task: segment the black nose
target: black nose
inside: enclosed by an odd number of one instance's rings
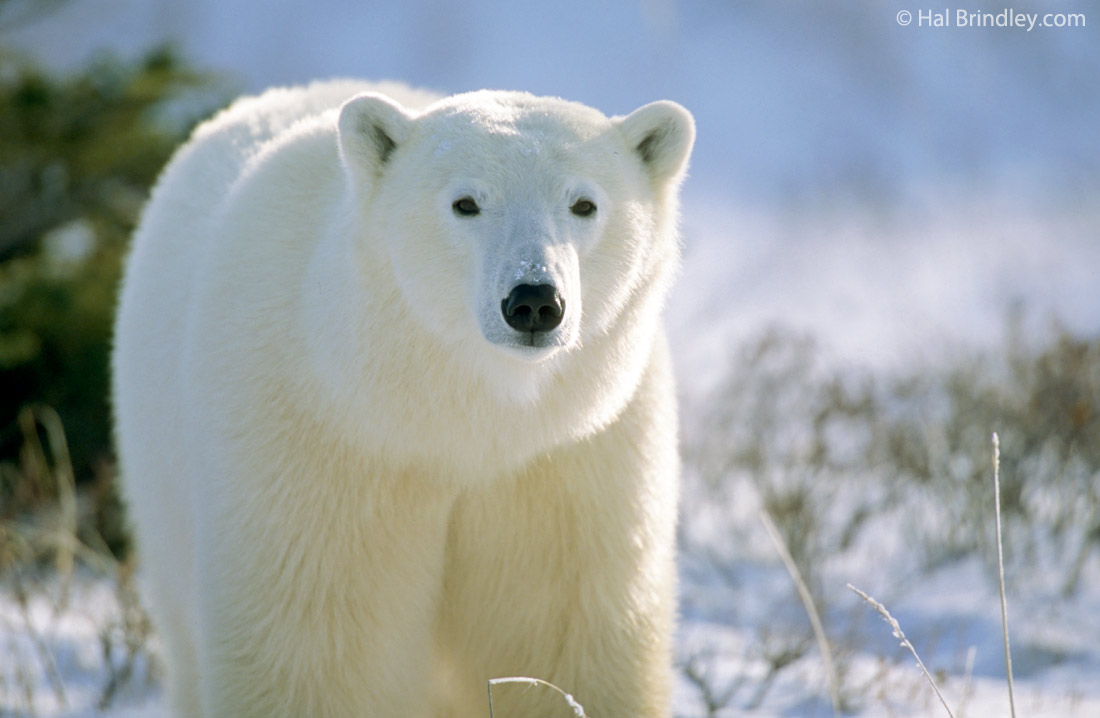
[[[544,284],[539,285],[521,284],[513,288],[507,297],[502,301],[501,308],[505,321],[514,329],[521,332],[544,332],[552,330],[561,323],[564,312],[564,301],[554,285]]]

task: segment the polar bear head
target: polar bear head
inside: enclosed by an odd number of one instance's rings
[[[416,113],[379,94],[361,94],[343,104],[338,120],[339,146],[352,200],[363,223],[362,240],[380,247],[412,316],[448,345],[459,346],[475,341],[520,361],[538,363],[580,347],[589,337],[608,333],[617,322],[638,320],[631,308],[645,296],[663,294],[680,257],[676,233],[677,193],[695,137],[692,116],[679,105],[666,101],[651,103],[626,116],[609,118],[584,105],[520,93],[482,91],[446,98]]]

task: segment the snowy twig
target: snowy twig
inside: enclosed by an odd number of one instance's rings
[[[1007,604],[1005,586],[1002,536],[1000,499],[999,468],[1000,451],[998,434],[994,432],[992,436],[994,473],[996,538],[999,576],[999,586],[1006,671],[1011,717],[1015,718],[1014,689],[1008,627]]]
[[[950,718],[956,718],[940,692],[937,685],[913,646],[906,637],[899,624],[892,616],[883,604],[849,583],[847,587],[869,603],[887,622],[892,628],[894,637],[900,640],[900,645],[908,649],[916,660],[918,665],[925,677],[932,687]]]
[[[514,683],[527,684],[533,686],[546,686],[558,692],[572,709],[577,718],[587,718],[582,705],[574,699],[572,695],[567,693],[551,683],[540,679],[528,677],[502,677],[488,680],[488,690],[490,718],[493,718],[493,707],[492,690],[494,685],[505,683]]]

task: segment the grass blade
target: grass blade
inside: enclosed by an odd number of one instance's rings
[[[798,594],[809,617],[814,634],[817,641],[827,675],[834,716],[841,715],[840,705],[839,683],[830,647],[821,621],[809,590],[792,556],[774,523],[766,511],[761,510],[759,516],[770,538],[795,584]]]
[[[955,718],[951,710],[931,675],[911,643],[906,637],[899,624],[892,616],[883,604],[849,583],[847,587],[858,595],[874,608],[887,622],[893,630],[893,635],[900,640],[900,645],[908,649],[915,658],[920,669],[933,689],[950,718]]]
[[[1010,705],[1010,711],[1012,718],[1016,716],[1014,700],[1014,691],[1008,626],[1007,605],[1005,585],[1000,500],[999,465],[1000,456],[999,439],[997,433],[992,433],[994,476],[996,537],[1002,622],[1005,662]]]

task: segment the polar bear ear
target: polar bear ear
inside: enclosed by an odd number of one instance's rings
[[[369,182],[379,175],[395,149],[408,138],[412,118],[404,108],[389,98],[377,93],[364,93],[356,96],[345,102],[340,111],[338,122],[339,147],[343,163],[352,176]]]
[[[642,161],[654,182],[660,185],[679,181],[685,172],[695,137],[695,125],[692,115],[680,105],[674,102],[663,100],[645,105],[625,117],[615,118],[629,145]]]

